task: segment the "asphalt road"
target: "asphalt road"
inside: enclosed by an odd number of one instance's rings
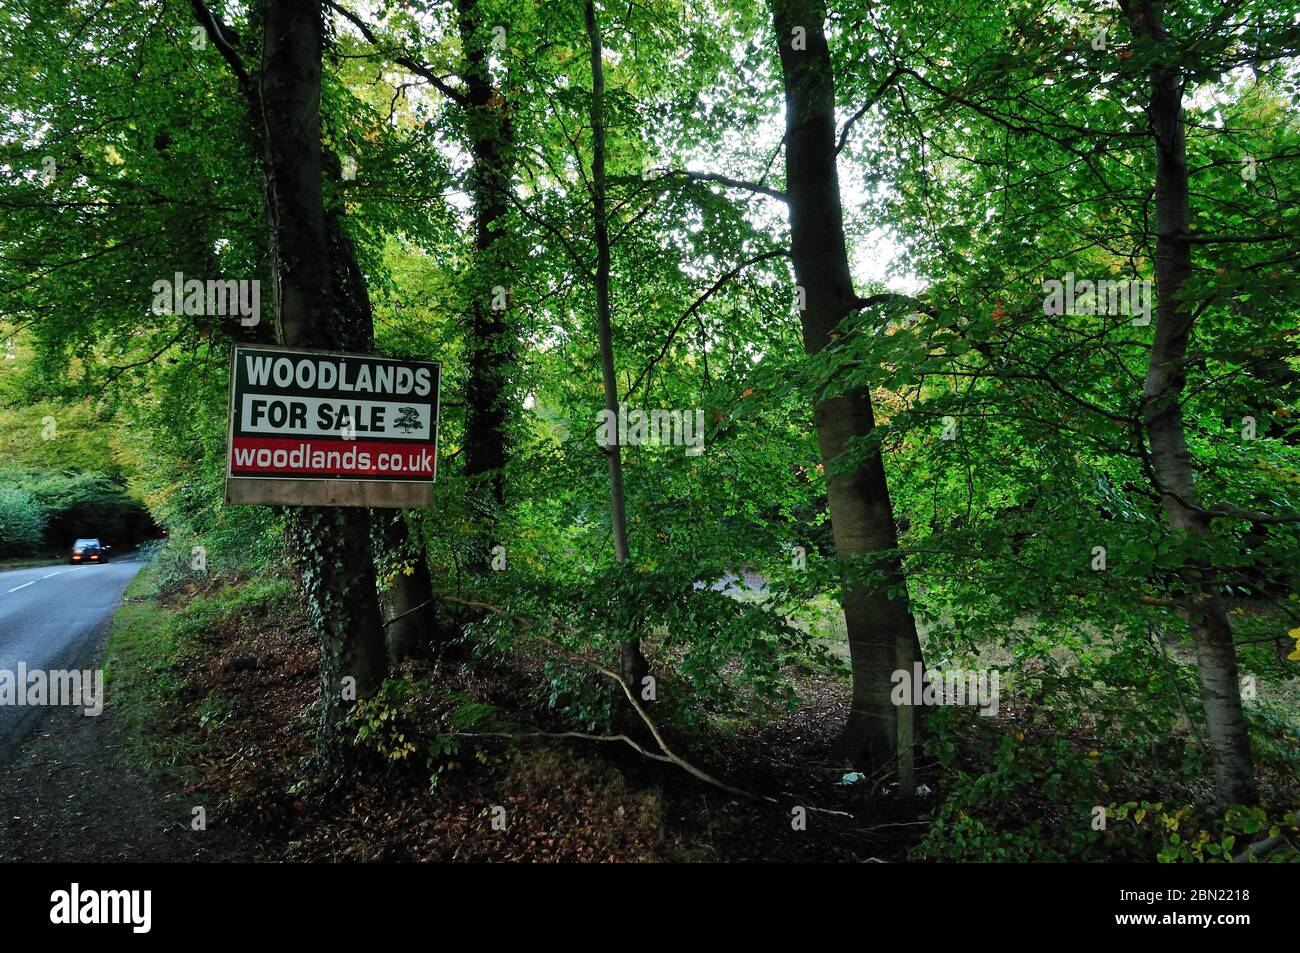
[[[0,572],[0,672],[17,673],[20,661],[28,670],[79,670],[91,668],[125,587],[142,566],[129,555],[105,564],[71,565],[66,564]],[[13,761],[22,741],[51,710],[48,706],[0,704],[0,767]]]

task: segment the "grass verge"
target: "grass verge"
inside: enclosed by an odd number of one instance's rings
[[[121,606],[112,623],[105,652],[106,697],[127,738],[131,756],[155,776],[172,775],[184,762],[188,741],[178,722],[183,710],[184,679],[178,674],[176,663],[187,647],[183,636],[173,621],[179,611],[162,603],[157,588],[157,569],[148,565],[127,585]]]

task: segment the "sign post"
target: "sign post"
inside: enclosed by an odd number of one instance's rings
[[[272,346],[237,345],[232,356],[226,491],[227,503],[418,508],[430,506],[436,470],[440,369],[438,363]]]

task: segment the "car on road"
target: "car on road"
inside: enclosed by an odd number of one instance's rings
[[[72,546],[69,560],[71,564],[94,562],[104,563],[108,561],[108,550],[111,548],[103,544],[96,538],[83,538],[75,541]]]

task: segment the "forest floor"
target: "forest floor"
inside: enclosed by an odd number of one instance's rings
[[[326,785],[314,762],[319,691],[317,648],[286,580],[191,579],[159,596],[146,570],[133,584],[109,642],[108,714],[116,713],[136,777],[96,817],[116,811],[139,818],[132,834],[181,859],[249,858],[276,861],[721,861],[903,862],[931,828],[931,817],[958,775],[918,764],[918,796],[906,802],[890,795],[890,778],[850,776],[829,755],[850,701],[847,680],[834,670],[796,676],[800,706],[793,712],[759,710],[705,713],[690,733],[660,725],[675,753],[750,798],[726,792],[618,742],[547,737],[568,728],[538,696],[548,649],[515,647],[504,662],[409,662],[345,735],[356,769]],[[1095,850],[1087,813],[1051,785],[1062,746],[1095,765],[1097,738],[1083,723],[1060,735],[1030,705],[1007,701],[995,718],[971,717],[984,748],[963,753],[963,764],[975,779],[990,771],[1013,787],[970,788],[966,809],[1004,827],[987,833],[980,859],[1025,860],[1048,831],[1063,843],[1049,858]],[[1099,785],[1090,803],[1173,795],[1148,753],[1134,768],[1123,792]],[[79,824],[48,797],[46,832]],[[643,726],[624,720],[619,728],[654,750]],[[188,819],[195,805],[205,808],[206,830],[191,831]],[[1014,764],[1043,774],[1009,775],[1008,744],[1018,751]],[[1128,859],[1150,856],[1148,844],[1126,848]],[[76,783],[103,787],[83,772],[69,774]],[[1170,739],[1168,757],[1177,757],[1187,741]],[[74,737],[67,759],[85,763]],[[667,675],[659,691],[674,691]]]
[[[916,817],[923,804],[906,805],[883,795],[877,778],[843,784],[844,771],[829,762],[829,750],[848,708],[847,687],[839,676],[807,677],[799,687],[803,706],[792,714],[767,718],[761,727],[731,724],[688,747],[670,733],[675,751],[754,798],[738,797],[696,780],[677,767],[649,760],[623,743],[538,739],[464,738],[430,764],[425,747],[441,733],[452,731],[466,710],[475,710],[520,732],[558,730],[537,707],[523,710],[543,657],[522,658],[484,674],[481,666],[422,663],[404,669],[418,689],[391,713],[406,739],[362,752],[362,771],[329,786],[311,781],[315,710],[319,691],[316,647],[301,618],[234,612],[200,630],[168,660],[132,661],[119,636],[110,645],[124,692],[131,679],[123,665],[166,672],[167,692],[156,693],[156,717],[125,719],[147,737],[134,746],[162,769],[147,800],[176,805],[168,837],[195,840],[176,859],[242,855],[266,860],[467,861],[899,861],[926,826]],[[206,808],[207,830],[191,833],[188,822],[192,805]],[[168,613],[199,593],[175,593],[161,611]],[[394,757],[408,739],[415,751]]]

